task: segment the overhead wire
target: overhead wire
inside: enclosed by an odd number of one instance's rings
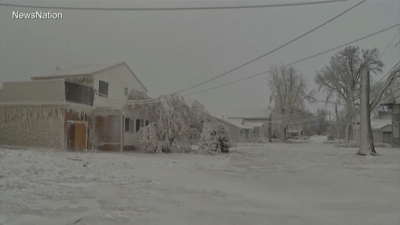
[[[329,49],[319,53],[313,55],[296,61],[285,65],[280,68],[295,64],[318,56],[329,52],[343,47],[356,42],[360,41],[378,34],[383,32],[394,28],[400,26],[400,23],[389,27],[373,33],[360,38],[339,46]],[[269,73],[272,70],[268,70],[254,75],[237,80],[231,82],[216,86],[211,88],[196,92],[187,94],[181,96],[185,97],[201,93],[215,89],[225,86],[240,82],[242,81],[256,77]],[[145,104],[148,103],[154,103],[164,101],[159,99],[139,100],[128,100],[124,101],[114,99],[122,104],[129,103]],[[391,69],[391,70],[395,68],[400,62],[400,61]],[[319,101],[324,102],[326,101],[319,100]],[[329,102],[332,104],[336,104],[337,103],[333,103]],[[105,97],[107,96],[103,96],[101,97]]]
[[[400,64],[400,61],[398,62],[384,75],[377,83],[379,83],[387,76]]]
[[[307,60],[324,54],[333,51],[351,44],[365,39],[373,36],[386,31],[394,28],[400,26],[400,22],[399,24],[394,25],[381,30],[365,36],[352,41],[330,49],[324,51],[305,58],[296,61],[285,65],[278,68],[281,68],[296,64]],[[240,79],[227,83],[210,88],[204,90],[191,93],[182,96],[189,96],[205,92],[229,85],[247,80],[256,77],[269,73],[272,70],[269,70],[253,75]]]
[[[395,35],[391,41],[390,42],[385,49],[382,54],[381,54],[379,59],[381,59],[386,52],[387,50],[392,44],[396,38],[400,33],[400,29]],[[389,75],[394,68],[399,64],[399,62],[390,70],[389,70],[387,74],[380,79],[377,83],[380,83],[385,77]]]
[[[320,4],[332,3],[348,1],[349,0],[329,0],[325,1],[300,2],[294,3],[275,4],[253,5],[231,6],[218,6],[200,7],[196,7],[162,8],[159,7],[155,8],[117,8],[103,7],[105,8],[99,7],[73,7],[51,6],[29,5],[16,4],[0,3],[0,6],[11,7],[31,8],[40,9],[48,9],[69,10],[73,10],[96,11],[164,11],[197,10],[214,10],[237,9],[247,9],[264,8],[281,7],[296,6],[300,6]]]
[[[226,72],[197,84],[181,90],[176,93],[180,93],[194,88],[219,78],[239,69],[256,61],[267,56],[280,49],[294,42],[311,33],[326,25],[331,22],[345,14],[358,6],[365,2],[367,0],[364,0],[360,1],[360,2],[329,20],[316,27],[305,33],[286,43],[262,55],[258,57],[232,69]]]

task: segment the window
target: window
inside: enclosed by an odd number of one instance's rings
[[[99,83],[99,95],[102,97],[108,97],[108,83],[100,80]]]
[[[150,125],[149,124],[149,121],[147,119],[146,121],[146,126]]]
[[[140,125],[140,121],[138,118],[136,121],[136,132],[138,132],[139,131],[141,126]]]
[[[125,132],[129,132],[130,130],[130,119],[129,118],[125,118]]]
[[[124,95],[127,96],[128,96],[128,88],[126,86],[124,89]]]
[[[129,118],[125,118],[125,132],[133,132],[133,120],[132,120]]]

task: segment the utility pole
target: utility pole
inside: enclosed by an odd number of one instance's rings
[[[369,106],[369,73],[364,69],[361,74],[361,90],[360,107],[361,111],[360,116],[360,147],[358,152],[357,155],[361,155],[364,156],[368,154],[369,150],[368,126],[369,120],[368,116]]]

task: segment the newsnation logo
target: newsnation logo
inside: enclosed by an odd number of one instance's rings
[[[63,14],[61,13],[57,13],[50,11],[48,12],[38,11],[30,13],[25,13],[17,11],[13,11],[12,14],[12,18],[15,19],[61,19],[63,18]]]

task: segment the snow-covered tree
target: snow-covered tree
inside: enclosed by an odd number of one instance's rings
[[[314,100],[313,91],[307,93],[307,87],[306,82],[303,78],[302,75],[297,72],[294,67],[278,66],[271,66],[270,74],[269,85],[271,91],[270,102],[274,102],[276,113],[278,114],[281,121],[280,128],[280,136],[282,143],[286,138],[286,131],[290,123],[293,123],[293,120],[298,111],[305,110],[305,105],[306,101],[310,101]]]
[[[231,144],[229,132],[226,127],[221,124],[217,126],[217,134],[220,148],[222,153],[228,153],[231,146]]]
[[[360,91],[361,71],[364,69],[368,70],[375,74],[382,72],[383,63],[380,59],[379,51],[375,48],[366,50],[355,47],[349,46],[335,54],[324,68],[317,72],[315,79],[316,84],[318,85],[320,90],[327,94],[326,102],[330,101],[334,98],[342,100],[345,104],[346,118],[346,142],[349,142],[350,138],[350,131],[352,122],[356,116],[356,107],[360,99]]]
[[[200,137],[199,144],[198,143],[199,147],[198,151],[201,153],[216,154],[217,154],[221,153],[221,149],[217,128],[213,123],[208,122],[204,124],[203,130]]]
[[[208,113],[201,111],[195,111],[190,109],[185,103],[183,98],[176,94],[169,96],[162,96],[156,99],[149,98],[146,94],[135,91],[132,91],[127,100],[140,100],[145,102],[138,102],[130,103],[127,107],[134,114],[140,111],[145,111],[149,117],[153,118],[156,121],[142,128],[138,132],[134,134],[139,149],[146,152],[169,152],[173,151],[188,152],[192,151],[189,140],[195,134],[201,132],[203,123],[203,121],[209,121]]]

